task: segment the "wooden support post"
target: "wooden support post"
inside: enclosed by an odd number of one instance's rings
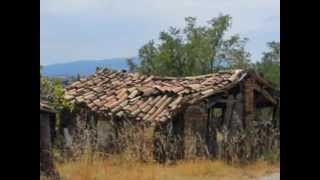
[[[272,121],[273,127],[278,128],[279,128],[279,124],[278,119],[280,117],[276,117],[279,116],[279,107],[280,109],[279,105],[277,105],[273,107]]]
[[[224,119],[223,126],[228,127],[230,126],[230,122],[232,117],[232,113],[234,105],[234,99],[233,95],[229,95],[227,99],[225,114],[224,115]]]
[[[254,86],[255,82],[254,79],[250,78],[244,81],[243,91],[244,97],[244,114],[245,112],[244,119],[244,123],[246,126],[246,128],[250,128],[253,120],[254,120],[255,116],[255,107],[254,90]]]
[[[215,143],[215,136],[214,129],[215,131],[213,119],[213,114],[212,114],[213,109],[212,107],[208,109],[208,113],[207,130],[207,143],[209,154],[212,155],[216,153],[214,153]]]
[[[269,101],[274,105],[278,104],[277,103],[277,101],[268,93],[270,92],[268,92],[264,89],[256,84],[254,86],[254,90],[258,91],[260,93]]]
[[[243,96],[241,92],[238,95],[237,93],[236,100],[237,100],[234,106],[234,108],[232,116],[232,123],[230,125],[231,129],[236,130],[242,130],[244,128],[243,117],[243,104],[242,102]]]

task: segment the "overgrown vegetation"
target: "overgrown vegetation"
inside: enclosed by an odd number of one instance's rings
[[[273,164],[278,163],[276,162],[280,162],[280,150],[268,150],[264,152],[263,151],[262,159],[267,162]]]
[[[43,99],[47,101],[49,105],[51,105],[58,113],[56,117],[57,119],[57,123],[59,126],[59,113],[64,109],[68,107],[71,111],[73,107],[70,102],[64,99],[64,91],[61,78],[49,77],[43,76],[42,74],[42,70],[43,66],[40,65],[40,99]]]
[[[55,161],[56,167],[61,177],[65,179],[101,180],[116,179],[120,180],[124,179],[141,180],[184,179],[196,179],[200,180],[211,179],[245,179],[263,176],[270,173],[279,171],[279,162],[276,158],[279,157],[271,151],[265,152],[261,159],[246,165],[235,164],[231,164],[216,159],[206,160],[201,157],[192,156],[186,159],[177,161],[173,164],[160,164],[154,161],[152,156],[143,144],[144,143],[137,132],[138,130],[136,127],[129,123],[123,125],[123,129],[120,129],[119,137],[114,140],[116,147],[122,150],[111,153],[100,152],[96,144],[91,143],[96,142],[93,135],[96,132],[89,130],[81,120],[77,125],[78,129],[78,133],[74,138],[72,145],[66,149],[55,149]],[[196,147],[196,141],[195,144],[189,146]]]
[[[65,179],[81,179],[88,180],[93,179],[97,180],[118,179],[156,180],[169,179],[219,179],[245,179],[263,176],[266,174],[279,171],[278,155],[271,151],[265,152],[261,159],[248,165],[230,164],[223,161],[214,159],[208,160],[193,155],[186,159],[177,161],[173,164],[160,164],[152,160],[152,154],[148,154],[146,148],[143,144],[144,143],[137,132],[137,127],[129,123],[124,124],[120,130],[119,136],[114,142],[121,151],[115,151],[115,153],[107,153],[99,151],[97,145],[92,143],[96,142],[94,138],[95,131],[87,127],[83,121],[78,121],[77,126],[78,132],[74,137],[72,145],[67,148],[59,149],[54,149],[54,154],[56,167],[61,177]],[[195,147],[197,142],[194,142],[190,147]]]

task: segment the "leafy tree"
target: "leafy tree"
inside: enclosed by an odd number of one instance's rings
[[[104,68],[97,66],[96,68],[96,72]],[[80,76],[79,73],[78,76]]]
[[[260,72],[262,72],[265,78],[275,83],[277,87],[280,87],[280,42],[273,41],[268,43],[267,42],[268,50],[269,51],[264,52],[263,55],[261,62],[257,62],[256,65],[257,70]]]
[[[196,26],[196,18],[192,17],[185,18],[186,26],[182,29],[171,27],[166,31],[160,32],[159,40],[159,44],[156,44],[152,39],[139,50],[139,56],[141,60],[141,64],[136,69],[142,73],[147,74],[177,76],[196,75],[209,73],[217,71],[221,69],[230,68],[247,68],[250,62],[250,54],[245,51],[246,38],[242,39],[239,35],[234,35],[227,39],[223,37],[231,25],[231,17],[228,15],[221,15],[210,20],[207,26]]]
[[[239,35],[235,35],[231,37],[231,38],[224,41],[221,46],[216,57],[215,65],[216,69],[223,69],[227,68],[236,69],[246,69],[250,67],[251,60],[250,57],[251,57],[250,53],[245,50],[245,46],[248,40],[248,38],[243,38],[242,40]]]
[[[51,106],[52,105],[58,112],[62,109],[66,107],[68,107],[71,109],[72,109],[71,104],[63,98],[64,94],[64,90],[62,84],[62,80],[58,78],[48,77],[43,76],[41,72],[42,68],[41,66],[40,73],[40,98],[42,98],[48,100]]]

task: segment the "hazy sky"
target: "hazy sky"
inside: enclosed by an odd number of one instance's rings
[[[149,40],[158,38],[160,30],[165,30],[170,26],[184,27],[184,17],[189,16],[197,17],[199,23],[202,24],[221,13],[231,15],[233,19],[231,29],[228,34],[238,33],[243,37],[249,37],[247,48],[252,55],[253,60],[257,60],[261,58],[261,54],[266,48],[266,42],[274,40],[280,41],[280,0],[125,0],[41,0],[41,63],[46,65],[56,63],[87,59],[103,59],[117,57],[129,57],[138,55],[138,49]]]

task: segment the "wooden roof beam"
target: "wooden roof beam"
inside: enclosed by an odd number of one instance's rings
[[[254,86],[254,90],[258,91],[260,93],[268,100],[273,104],[276,105],[277,103],[277,102],[269,93],[268,91],[267,93],[267,91],[256,84]]]

